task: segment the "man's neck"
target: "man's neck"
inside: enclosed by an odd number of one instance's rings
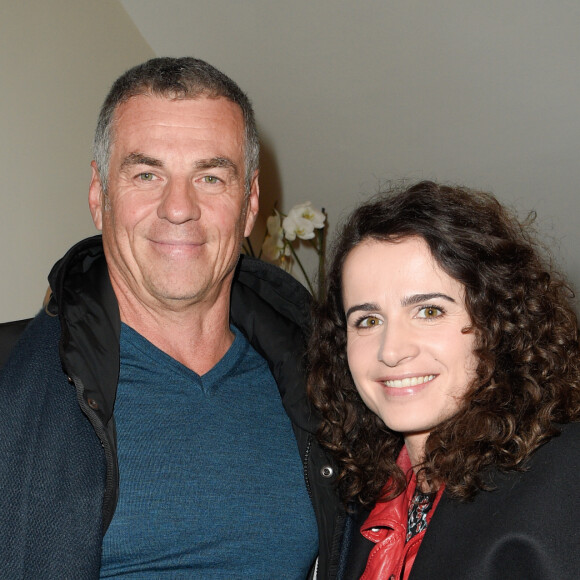
[[[210,304],[204,303],[192,305],[184,310],[177,310],[147,307],[140,303],[119,300],[121,320],[167,354],[198,374],[203,375],[213,368],[223,357],[233,342],[234,336],[229,327],[229,294],[226,299],[221,299]]]

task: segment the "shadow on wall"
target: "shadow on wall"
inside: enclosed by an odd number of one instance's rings
[[[274,207],[284,210],[284,199],[279,171],[279,167],[275,153],[270,143],[261,136],[260,143],[261,147],[260,156],[260,175],[259,179],[260,189],[260,211],[250,239],[254,249],[258,254],[266,231],[266,221],[268,217],[272,215]]]

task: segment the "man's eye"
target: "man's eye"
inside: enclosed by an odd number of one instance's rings
[[[418,318],[432,319],[437,318],[443,314],[442,309],[434,306],[427,306],[420,309],[418,313]]]
[[[217,176],[208,175],[203,177],[203,181],[206,183],[212,184],[216,184],[220,182],[219,178],[215,177]]]
[[[376,316],[370,315],[371,316],[366,316],[358,320],[357,327],[362,328],[370,328],[381,325],[382,321]]]
[[[143,181],[152,181],[154,177],[153,173],[148,172],[144,172],[139,174],[139,179]]]

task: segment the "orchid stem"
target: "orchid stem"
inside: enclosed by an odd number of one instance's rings
[[[293,257],[298,265],[301,271],[308,286],[309,291],[313,296],[315,295],[309,278],[296,252],[292,244],[288,243],[290,249]]]
[[[326,281],[325,283],[326,274],[325,261],[326,249],[325,244],[326,238],[324,229],[319,229],[317,232],[317,236],[318,246],[317,250],[319,258],[318,266],[317,287],[318,292],[316,297],[319,302],[322,301],[323,295],[325,291]],[[323,207],[322,211],[326,217],[325,209]]]

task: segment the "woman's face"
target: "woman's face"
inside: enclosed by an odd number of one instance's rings
[[[389,242],[366,240],[353,249],[347,257],[343,269],[343,300],[347,322],[347,351],[349,367],[357,389],[364,402],[390,429],[403,434],[412,459],[419,462],[428,433],[441,422],[456,413],[462,397],[475,375],[474,332],[462,332],[471,324],[465,305],[463,285],[444,272],[435,261],[425,241],[419,237],[409,237],[398,241]]]

